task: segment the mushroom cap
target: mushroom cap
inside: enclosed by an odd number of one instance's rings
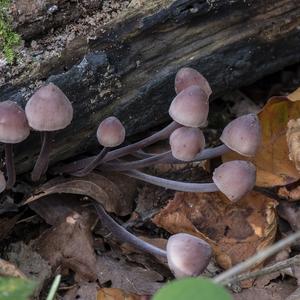
[[[199,128],[184,127],[180,127],[173,131],[171,135],[169,140],[171,148],[172,154],[176,159],[183,161],[189,161],[193,160],[198,153],[202,151],[205,146],[205,138],[202,132]]]
[[[169,110],[169,114],[174,121],[185,126],[190,127],[198,127],[206,125],[209,108],[208,96],[199,86],[193,85],[188,87],[179,93],[173,100],[170,106]]]
[[[224,163],[214,170],[212,179],[220,191],[224,194],[232,201],[237,201],[253,189],[256,181],[256,168],[252,163],[248,161],[239,160],[235,160]]]
[[[260,145],[261,141],[261,127],[258,118],[256,114],[251,113],[237,118],[229,123],[224,129],[220,139],[227,147],[236,152],[242,155],[250,157],[255,155]]]
[[[171,236],[168,240],[166,250],[167,248],[167,258],[169,267],[173,273],[176,278],[181,278],[186,277],[197,276],[201,274],[206,268],[209,263],[212,253],[211,247],[208,243],[201,239],[192,235],[184,233],[179,233]]]
[[[25,107],[25,111],[30,127],[35,130],[40,131],[54,131],[58,130],[63,129],[68,126],[71,122],[73,117],[73,108],[71,103],[64,93],[53,83],[49,83],[49,84],[38,89],[31,97],[27,103]]]
[[[120,122],[118,118],[112,116],[103,120],[100,124],[97,130],[97,137],[99,144],[100,144],[105,147],[114,147],[118,146],[124,142],[125,138],[125,129],[121,122]]]
[[[30,133],[30,129],[23,109],[19,107],[16,103],[8,100],[0,103],[0,142],[5,143],[10,143],[12,144],[21,142],[28,137]]]
[[[2,171],[0,171],[0,193],[2,193],[6,188],[6,180]]]
[[[210,86],[208,82],[204,76],[196,70],[192,68],[188,67],[184,67],[179,70],[176,75],[175,80],[175,90],[177,94],[179,93],[186,88],[192,85],[197,85],[204,90],[205,93],[209,96],[211,95],[212,91]]]

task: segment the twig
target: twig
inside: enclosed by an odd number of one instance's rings
[[[295,265],[300,265],[300,255],[297,255],[293,257],[266,267],[259,270],[242,274],[234,277],[228,278],[228,280],[226,280],[222,281],[222,284],[226,285],[231,284],[235,282],[241,281],[249,279],[257,278],[261,276],[279,271]]]
[[[59,273],[55,278],[53,282],[48,295],[46,299],[47,300],[53,300],[54,298],[60,283],[61,279],[61,275]]]
[[[275,254],[293,243],[297,240],[300,239],[300,231],[297,231],[297,232],[279,241],[270,247],[263,250],[259,252],[245,261],[220,274],[216,276],[213,280],[215,282],[224,285],[233,277],[235,277],[241,273],[245,271],[254,265],[255,265],[261,262],[267,258]]]

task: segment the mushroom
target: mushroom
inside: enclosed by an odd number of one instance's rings
[[[73,116],[73,111],[72,104],[62,91],[57,86],[50,82],[48,85],[42,87],[35,92],[26,104],[25,111],[30,127],[34,130],[41,132],[42,138],[42,145],[41,150],[31,175],[32,181],[38,181],[42,175],[46,172],[48,166],[50,150],[52,141],[51,138],[51,132],[63,129],[71,123]]]
[[[224,129],[220,139],[227,147],[236,152],[242,155],[250,157],[255,155],[258,149],[261,142],[261,129],[260,125],[259,120],[256,114],[251,113],[237,118],[230,122]]]
[[[209,110],[208,96],[200,87],[196,85],[192,85],[181,91],[173,100],[170,106],[169,110],[169,114],[173,120],[182,125],[189,127],[198,127],[205,126],[207,122],[207,118]]]
[[[103,146],[103,148],[98,155],[95,156],[94,159],[89,162],[84,168],[76,172],[72,173],[72,175],[80,177],[86,175],[96,168],[97,166],[103,159],[109,150],[110,148],[118,146],[124,142],[125,138],[125,129],[121,122],[120,122],[118,118],[112,116],[103,120],[98,127],[97,132],[97,137],[99,144]]]
[[[202,151],[205,146],[205,138],[202,132],[199,128],[182,127],[175,130],[170,136],[170,143],[172,154],[176,159],[183,161],[190,161],[194,159],[198,153]]]
[[[13,159],[13,144],[19,143],[26,139],[30,135],[30,130],[24,111],[17,104],[13,102],[8,100],[0,103],[0,142],[5,143],[5,158],[7,178],[7,189],[9,189],[14,185],[16,178],[15,169]]]
[[[253,189],[256,181],[256,169],[254,165],[250,162],[241,160],[235,160],[224,163],[214,170],[213,175],[213,180],[216,185],[222,193],[223,193],[232,201],[237,201]]]
[[[212,254],[212,248],[208,243],[201,239],[186,233],[180,233],[172,236],[168,239],[167,246],[167,256],[169,268],[170,268],[176,278],[191,277],[199,276],[206,268],[210,261]]]
[[[167,251],[164,250],[148,243],[129,232],[110,217],[101,205],[97,203],[94,203],[96,211],[103,225],[109,229],[114,236],[122,242],[129,243],[139,250],[167,259],[169,267],[177,278],[189,276],[198,276],[205,270],[211,258],[212,252],[210,245],[203,240],[197,237],[184,233],[175,234],[168,239],[167,246]]]
[[[179,70],[176,75],[175,80],[175,90],[177,94],[181,92],[183,90],[192,85],[197,85],[204,90],[208,97],[211,95],[212,91],[210,86],[208,82],[204,76],[196,70],[192,68],[188,67],[184,67]]]

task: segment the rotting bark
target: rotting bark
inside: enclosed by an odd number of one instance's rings
[[[300,39],[299,28],[300,2],[291,0],[267,1],[236,1],[172,0],[156,1],[152,0],[137,9],[132,8],[107,24],[93,29],[93,36],[78,36],[68,43],[59,55],[39,61],[32,61],[24,66],[14,66],[10,72],[3,74],[5,83],[0,88],[0,101],[10,99],[16,101],[23,106],[33,90],[43,81],[55,83],[64,91],[74,105],[75,115],[72,125],[62,132],[57,133],[55,148],[52,154],[52,162],[71,157],[85,151],[89,145],[96,144],[94,136],[98,123],[106,116],[113,114],[123,121],[129,135],[144,131],[167,120],[168,105],[174,96],[173,82],[176,71],[183,66],[192,66],[201,71],[208,79],[212,86],[215,95],[250,83],[285,66],[300,61]],[[39,141],[36,134],[32,134],[30,138],[17,148],[17,169],[19,173],[30,169],[39,150]],[[33,38],[37,41],[40,34],[46,34],[47,30],[32,30],[24,34],[28,44]]]

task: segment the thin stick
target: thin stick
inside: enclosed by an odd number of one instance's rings
[[[299,266],[300,264],[300,255],[297,255],[293,257],[285,260],[284,261],[280,261],[272,265],[266,267],[259,270],[242,274],[234,277],[228,278],[228,280],[226,280],[222,281],[222,284],[226,285],[245,280],[256,278],[282,270],[292,266]]]
[[[300,231],[297,232],[279,241],[273,245],[259,252],[245,261],[218,275],[213,279],[214,282],[223,284],[223,285],[231,278],[236,276],[245,271],[251,267],[261,262],[267,258],[275,254],[281,250],[292,244],[296,241],[300,239]]]
[[[53,282],[48,295],[46,299],[47,300],[53,300],[54,298],[60,283],[61,279],[61,275],[59,273],[55,278]]]

